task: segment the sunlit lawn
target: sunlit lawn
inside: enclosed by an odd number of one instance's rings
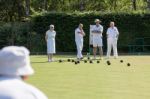
[[[81,62],[80,64],[76,65],[73,63],[65,62],[61,63],[57,62],[49,63],[47,61],[47,57],[45,56],[31,56],[31,59],[32,65],[35,70],[35,75],[31,76],[28,82],[32,84],[42,90],[49,98],[50,99],[150,99],[150,56],[122,56],[121,55],[119,59],[110,59],[111,65],[107,65],[105,60],[100,61],[100,64],[97,64],[95,60],[93,64]],[[69,56],[56,56],[54,60],[63,59],[67,60]],[[130,64],[131,62],[131,67],[127,66],[128,61]],[[121,63],[120,62],[121,58],[125,62]]]

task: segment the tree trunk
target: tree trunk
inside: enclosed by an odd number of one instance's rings
[[[23,1],[21,0],[17,0],[18,13],[18,18],[20,22],[21,19],[23,15],[24,17],[24,12]]]
[[[29,16],[30,14],[30,0],[25,0],[26,7],[25,5],[26,16]]]
[[[81,11],[85,10],[84,9],[84,5],[83,0],[80,0],[79,4],[80,10]]]
[[[133,10],[137,10],[136,1],[137,0],[132,0],[132,2]]]
[[[44,10],[47,10],[48,8],[48,1],[46,0],[44,0]]]

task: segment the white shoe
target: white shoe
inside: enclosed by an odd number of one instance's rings
[[[48,61],[49,62],[51,62],[50,58]]]

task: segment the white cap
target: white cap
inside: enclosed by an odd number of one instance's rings
[[[30,62],[29,51],[27,48],[23,47],[11,46],[7,46],[9,47],[5,47],[1,50],[0,51],[0,75],[13,75],[17,76],[30,75],[34,73],[34,71],[31,66]]]
[[[54,25],[51,24],[50,27],[54,28]]]

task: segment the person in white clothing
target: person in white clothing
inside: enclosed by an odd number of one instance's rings
[[[95,26],[94,25],[92,29],[93,41],[93,49],[94,59],[96,59],[97,47],[99,48],[100,59],[102,59],[103,53],[103,49],[102,48],[103,44],[102,40],[103,26],[101,25],[100,24],[101,21],[98,19],[95,20],[96,25]]]
[[[111,58],[110,57],[112,47],[113,49],[114,58],[118,58],[117,45],[118,38],[119,34],[117,27],[115,27],[115,23],[114,22],[110,22],[110,26],[107,30],[107,34],[106,32],[107,36],[107,58]]]
[[[75,29],[75,39],[77,50],[77,58],[79,59],[83,59],[82,51],[83,49],[83,38],[85,35],[83,28],[83,24],[80,23],[78,27],[78,28]]]
[[[33,74],[34,72],[34,71],[31,66],[29,56],[29,51],[25,47],[11,46],[7,46],[9,47],[4,47],[4,48],[0,50],[0,99],[48,99],[41,91],[31,85],[28,84],[24,82],[28,77],[28,76]]]
[[[55,54],[56,53],[55,42],[56,31],[54,29],[54,25],[50,25],[50,29],[46,32],[45,39],[47,43],[47,50],[48,58],[48,62],[52,62],[53,61],[52,57],[53,59],[53,54]]]

